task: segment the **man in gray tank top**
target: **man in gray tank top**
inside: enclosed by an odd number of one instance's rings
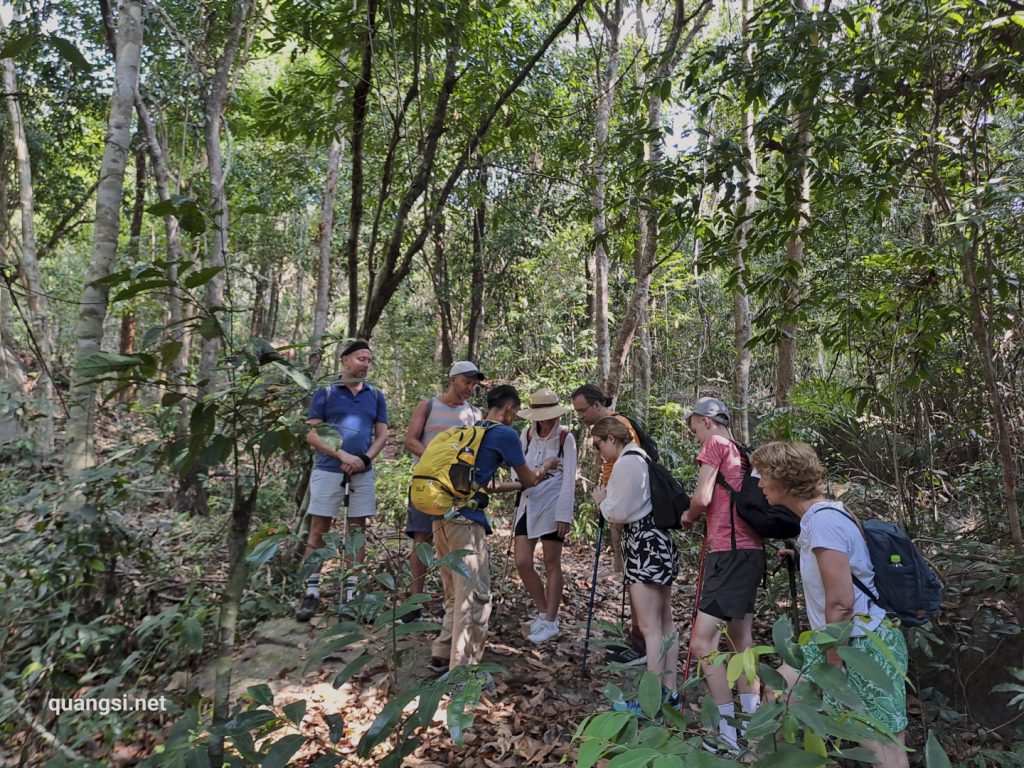
[[[441,396],[421,400],[413,411],[405,438],[404,446],[417,459],[422,455],[428,443],[438,434],[450,428],[471,425],[482,418],[481,410],[469,402],[477,386],[485,378],[475,364],[468,361],[455,362],[449,372],[448,388]],[[433,539],[432,529],[434,517],[417,510],[410,504],[408,508],[407,534],[413,541],[410,563],[411,578],[410,595],[423,594],[426,566],[417,555],[416,548],[422,543],[430,543]],[[418,621],[421,617],[421,610],[417,608],[401,618],[402,622]]]

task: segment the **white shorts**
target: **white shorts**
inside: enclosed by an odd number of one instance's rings
[[[311,515],[334,518],[345,508],[343,483],[344,474],[317,469],[313,469],[310,480],[310,500],[307,513]],[[347,517],[352,518],[374,517],[376,504],[374,471],[372,467],[367,472],[359,473],[351,476]]]

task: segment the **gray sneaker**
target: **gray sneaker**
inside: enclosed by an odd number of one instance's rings
[[[319,604],[319,598],[312,595],[307,594],[301,600],[295,611],[295,619],[300,622],[308,622],[317,612]]]

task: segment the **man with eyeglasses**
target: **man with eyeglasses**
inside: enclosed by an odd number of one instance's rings
[[[619,414],[611,407],[612,399],[605,396],[602,390],[593,384],[588,383],[579,387],[571,393],[571,401],[575,412],[581,423],[590,428],[603,418],[614,416],[629,430],[632,440],[643,447],[644,443],[652,444],[649,438],[626,416]],[[635,609],[630,600],[631,618],[631,626],[629,636],[630,645],[612,645],[607,648],[606,662],[633,666],[646,664],[646,642],[637,622]],[[598,454],[597,458],[600,464],[599,486],[606,486],[616,460],[605,460]],[[656,455],[651,458],[657,462]]]

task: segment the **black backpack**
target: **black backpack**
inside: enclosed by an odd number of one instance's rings
[[[734,515],[738,515],[755,533],[766,539],[793,539],[800,533],[800,521],[796,514],[783,505],[770,505],[758,484],[759,476],[755,475],[746,448],[738,443],[733,443],[740,452],[743,469],[743,479],[739,489],[734,489],[726,480],[719,469],[715,481],[729,492],[730,500],[730,515],[732,527],[732,545],[735,550],[735,520]]]
[[[619,414],[624,416],[630,424],[637,436],[639,447],[643,449],[654,463],[660,463],[660,455],[656,444],[643,427],[641,423],[624,414]]]
[[[872,564],[877,595],[866,587],[856,576],[852,577],[855,585],[876,604],[907,626],[920,626],[934,618],[940,611],[944,588],[940,577],[903,528],[896,524],[876,519],[867,520],[860,523],[847,511],[834,507],[822,507],[840,512],[857,525],[865,539]]]
[[[679,481],[662,465],[635,451],[626,451],[622,455],[630,454],[639,456],[646,461],[648,468],[648,476],[651,494],[653,520],[656,527],[665,530],[681,530],[681,517],[690,505],[690,498]]]

